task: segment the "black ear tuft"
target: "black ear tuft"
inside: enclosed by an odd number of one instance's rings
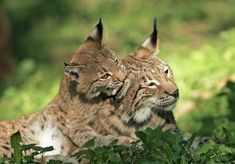
[[[157,22],[155,17],[153,24],[153,30],[150,36],[146,39],[142,45],[142,47],[150,50],[154,50],[155,51],[157,47],[157,43],[158,45],[157,41],[158,37],[157,24]]]
[[[103,30],[102,19],[100,18],[98,23],[88,37],[87,40],[91,40],[98,41],[101,43],[103,38]]]
[[[152,46],[156,47],[157,43],[158,32],[157,29],[157,22],[156,18],[154,18],[153,29],[153,31],[150,37],[151,38],[151,42]]]
[[[97,30],[98,28],[98,33],[100,36],[98,37],[102,38],[103,34],[103,30],[102,19],[100,17],[98,24],[96,26]]]
[[[135,56],[142,59],[146,58],[145,59],[151,56],[156,52],[158,52],[158,43],[159,45],[158,37],[157,24],[156,17],[153,22],[153,30],[151,34],[143,43],[137,50],[135,53]]]

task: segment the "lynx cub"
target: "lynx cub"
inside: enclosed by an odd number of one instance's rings
[[[9,141],[10,136],[17,131],[20,131],[24,144],[36,144],[43,147],[49,146],[53,146],[55,150],[47,153],[46,155],[54,155],[56,154],[65,155],[69,154],[90,139],[95,137],[97,144],[106,144],[116,138],[112,135],[102,136],[97,133],[88,125],[94,118],[101,103],[106,99],[116,94],[122,87],[126,77],[125,70],[120,60],[115,56],[114,52],[102,44],[103,40],[103,29],[101,21],[99,22],[83,44],[78,49],[68,64],[65,64],[64,70],[65,74],[62,79],[59,92],[56,97],[52,100],[42,112],[33,114],[27,117],[23,117],[17,120],[5,121],[0,121],[0,157],[7,156],[11,156],[11,151]],[[126,142],[126,137],[120,137],[120,142]]]
[[[125,135],[136,139],[135,132],[138,130],[143,130],[147,128],[151,128],[162,127],[163,130],[176,130],[177,126],[173,115],[172,110],[176,105],[179,96],[179,92],[174,80],[172,72],[168,65],[159,58],[154,55],[157,48],[157,39],[158,33],[156,27],[156,21],[153,27],[153,31],[149,38],[132,54],[124,58],[123,61],[127,71],[127,78],[130,82],[130,86],[127,91],[127,93],[119,102],[107,103],[102,106],[98,113],[97,120],[93,123],[94,129],[96,129],[98,133],[105,135],[111,134],[117,136],[121,136]]]

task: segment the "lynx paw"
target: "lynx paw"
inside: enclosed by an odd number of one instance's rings
[[[119,144],[128,145],[129,145],[135,140],[133,138],[126,136],[119,136],[121,137],[117,137],[118,141]]]

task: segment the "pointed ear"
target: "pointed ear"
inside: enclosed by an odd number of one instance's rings
[[[153,31],[152,33],[144,42],[137,50],[135,54],[136,57],[145,59],[146,58],[147,58],[151,56],[157,51],[158,43],[158,34],[156,22],[156,19],[154,19],[153,27]]]
[[[86,41],[87,42],[94,42],[101,46],[103,42],[103,27],[101,18],[100,18],[98,23],[87,38]]]
[[[75,80],[78,79],[81,71],[82,67],[78,66],[71,66],[67,64],[66,66],[65,64],[64,71],[65,75],[67,75],[71,80]]]

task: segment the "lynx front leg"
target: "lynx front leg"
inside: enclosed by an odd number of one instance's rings
[[[128,144],[132,142],[132,138],[127,136],[122,136],[118,137],[111,135],[104,135],[98,134],[95,130],[90,127],[86,125],[79,125],[75,128],[77,129],[70,130],[69,135],[70,139],[78,146],[80,147],[82,146],[88,141],[92,139],[96,140],[95,141],[95,146],[101,146],[110,144],[113,140],[118,139],[119,144]]]

